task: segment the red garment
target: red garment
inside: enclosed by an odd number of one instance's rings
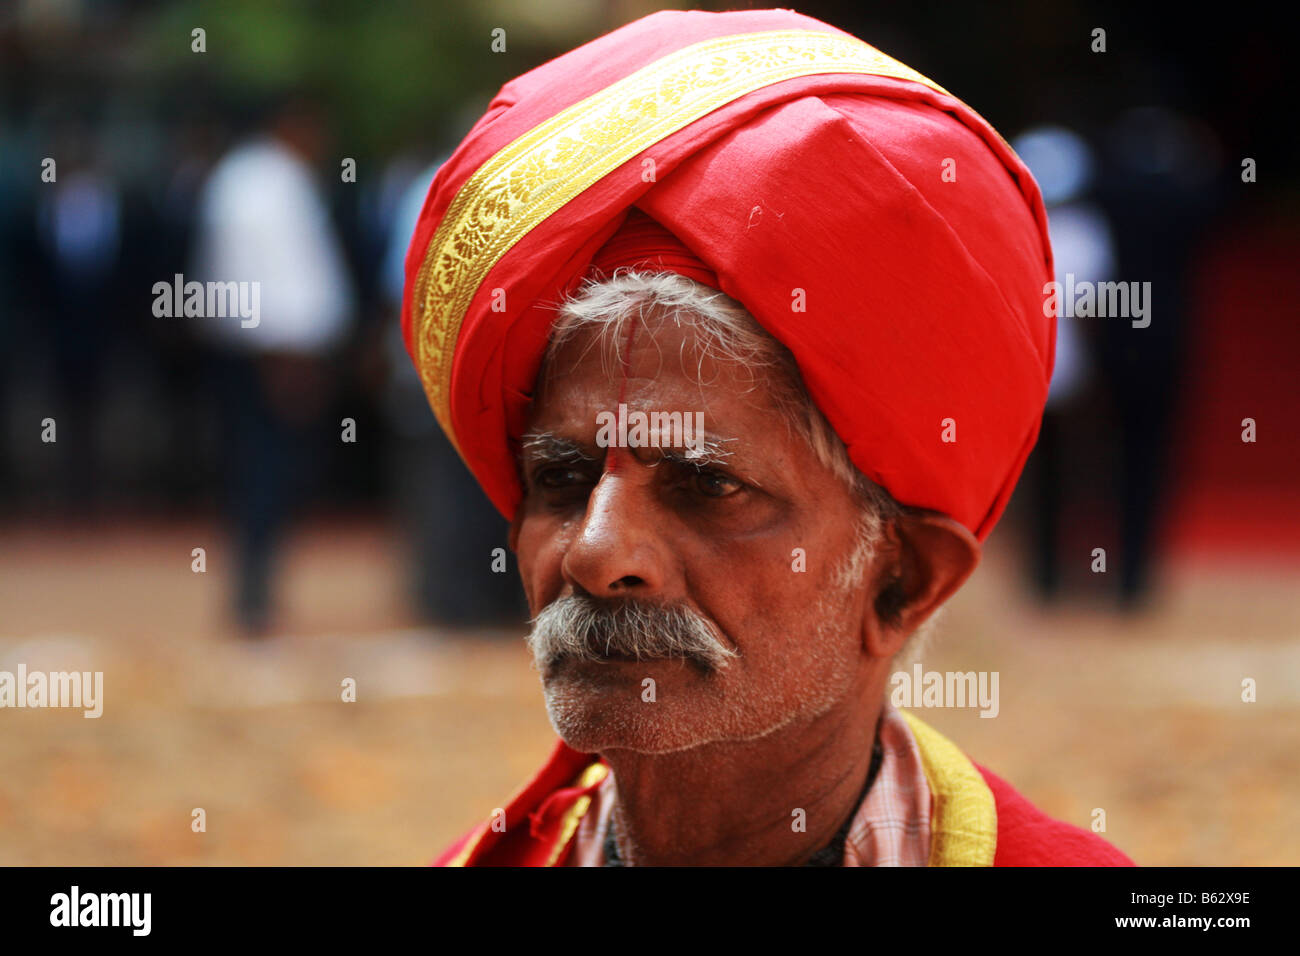
[[[1089,831],[1051,818],[1035,807],[1006,782],[977,763],[977,768],[993,793],[996,803],[998,819],[997,847],[994,865],[999,867],[1014,866],[1134,866],[1133,861],[1106,840]]]
[[[1000,136],[969,107],[925,78],[841,31],[789,10],[724,13],[662,11],[613,32],[508,82],[434,179],[409,250],[403,320],[407,341],[438,419],[495,505],[509,517],[520,499],[512,442],[521,434],[557,302],[573,290],[633,207],[674,234],[703,269],[794,354],[812,397],[845,443],[856,466],[904,503],[949,514],[984,539],[1000,515],[1037,435],[1053,361],[1054,319],[1044,313],[1044,286],[1053,277],[1044,209],[1034,179]]]

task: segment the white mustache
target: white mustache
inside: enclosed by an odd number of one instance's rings
[[[534,618],[527,641],[536,661],[542,665],[567,657],[599,663],[614,654],[644,660],[680,657],[695,661],[707,670],[721,670],[737,653],[722,642],[707,621],[689,607],[669,606],[628,600],[615,603],[601,602],[587,596],[571,595],[552,602]]]

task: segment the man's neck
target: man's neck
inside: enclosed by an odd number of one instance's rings
[[[876,726],[882,705],[875,697],[850,694],[844,702],[809,723],[790,726],[758,740],[710,744],[679,753],[652,755],[614,749],[602,754],[614,772],[617,795],[611,822],[616,829],[620,857],[626,865],[801,865],[827,844],[856,809],[869,771]]]

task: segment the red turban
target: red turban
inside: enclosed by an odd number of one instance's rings
[[[688,277],[717,290],[721,289],[718,277],[673,234],[634,207],[618,229],[598,251],[593,259],[589,273],[593,278],[610,275],[617,269],[626,268],[650,271],[667,271]]]
[[[856,466],[904,504],[945,512],[984,539],[1003,510],[1036,437],[1052,368],[1055,320],[1045,314],[1043,287],[1053,276],[1045,213],[1036,183],[1003,139],[974,111],[930,80],[846,33],[789,10],[726,13],[664,12],[645,17],[508,82],[434,179],[408,252],[403,323],[409,349],[442,427],[497,507],[509,517],[521,499],[511,443],[520,436],[556,306],[593,266],[642,262],[690,275],[732,296],[793,353],[813,399],[846,444]],[[634,208],[646,213],[603,250]]]

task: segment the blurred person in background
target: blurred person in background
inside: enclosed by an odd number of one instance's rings
[[[295,95],[277,106],[260,132],[233,147],[217,163],[200,191],[193,271],[187,280],[260,283],[260,316],[257,325],[247,328],[238,318],[199,318],[215,350],[214,371],[224,425],[223,446],[226,456],[225,504],[235,533],[238,558],[236,612],[241,629],[248,635],[261,635],[269,625],[276,552],[291,514],[312,488],[332,428],[325,418],[331,400],[332,364],[347,340],[354,319],[355,293],[342,245],[314,170],[323,157],[326,130],[316,105]]]
[[[1181,399],[1186,345],[1193,310],[1189,300],[1190,266],[1206,226],[1219,205],[1217,177],[1221,166],[1221,147],[1214,133],[1198,119],[1159,105],[1128,109],[1117,116],[1106,132],[1097,198],[1112,225],[1119,281],[1151,282],[1150,324],[1136,329],[1127,320],[1110,318],[1097,321],[1098,356],[1113,400],[1120,447],[1117,462],[1121,551],[1119,577],[1121,607],[1138,609],[1149,596],[1157,537],[1171,497],[1169,468],[1175,417]]]
[[[42,324],[50,340],[59,434],[54,446],[58,453],[60,499],[75,512],[93,508],[103,489],[99,435],[106,389],[104,376],[116,334],[117,273],[122,254],[123,200],[121,185],[100,156],[99,146],[91,127],[72,120],[59,129],[54,150],[56,179],[37,191],[37,233],[47,271],[46,286],[53,315],[50,322]]]
[[[388,472],[392,486],[392,498],[409,551],[408,580],[414,604],[426,620],[449,626],[481,626],[517,621],[527,609],[515,575],[500,562],[501,573],[482,573],[495,548],[507,548],[507,523],[481,494],[475,480],[437,425],[424,393],[420,377],[406,354],[400,322],[390,322],[385,326],[384,347],[387,375],[382,404],[392,437]],[[383,286],[394,314],[400,314],[407,247],[440,160],[412,177],[393,218],[388,251],[383,266]],[[448,501],[458,502],[454,509],[445,508]]]
[[[1046,205],[1057,281],[1065,287],[1068,274],[1077,282],[1103,282],[1114,278],[1114,247],[1106,214],[1087,197],[1094,178],[1096,162],[1092,148],[1081,136],[1064,126],[1048,125],[1027,130],[1011,142],[1013,147],[1037,179]],[[1066,487],[1070,472],[1069,412],[1080,402],[1094,371],[1089,342],[1072,310],[1058,310],[1054,369],[1038,441],[1029,463],[1027,481],[1035,499],[1034,546],[1029,553],[1035,585],[1044,601],[1056,597],[1062,585],[1060,537],[1068,494]]]

